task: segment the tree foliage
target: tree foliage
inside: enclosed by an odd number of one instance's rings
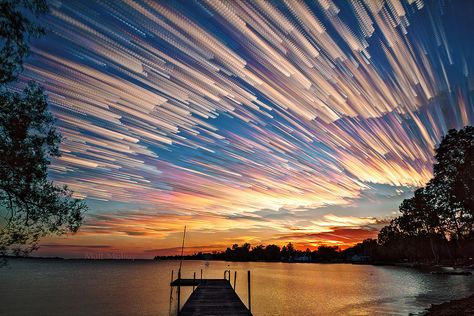
[[[48,110],[47,100],[42,89],[31,83],[22,94],[8,91],[4,91],[0,95],[0,206],[2,212],[2,223],[0,233],[0,254],[25,254],[34,249],[39,238],[49,234],[62,234],[68,231],[76,232],[82,221],[82,214],[86,206],[79,200],[72,198],[72,192],[66,187],[58,187],[47,179],[47,172],[51,157],[59,156],[58,146],[61,139],[53,124],[53,119]]]
[[[54,126],[54,120],[48,110],[47,98],[41,88],[32,83],[21,93],[11,91],[6,84],[14,80],[22,70],[23,60],[28,53],[28,37],[42,34],[45,30],[35,22],[37,15],[47,11],[46,0],[0,0],[0,204],[0,256],[9,255],[25,255],[37,248],[37,243],[40,238],[50,234],[61,234],[77,231],[82,222],[86,205],[78,199],[73,198],[73,192],[66,187],[55,186],[48,178],[48,168],[51,158],[59,156],[59,145],[61,138]]]
[[[31,36],[37,36],[45,33],[44,28],[39,25],[36,21],[37,17],[47,11],[47,7],[46,0],[0,0],[0,84],[4,84],[14,80],[22,70],[23,61],[29,51],[28,41]]]
[[[469,126],[459,130],[450,130],[435,151],[435,163],[433,169],[433,177],[425,187],[420,188],[414,192],[414,196],[403,201],[399,208],[401,215],[391,221],[389,225],[381,230],[378,237],[379,244],[385,248],[395,250],[391,253],[400,257],[413,258],[427,255],[422,253],[424,249],[430,249],[432,257],[436,263],[441,256],[447,256],[452,260],[472,256],[471,252],[474,238],[474,128]],[[395,251],[400,248],[398,253]]]

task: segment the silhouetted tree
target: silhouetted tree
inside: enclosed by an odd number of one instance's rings
[[[268,261],[280,261],[281,259],[280,251],[280,247],[276,246],[278,245],[267,245],[265,248],[265,259]]]
[[[287,247],[287,249],[290,255],[295,251],[295,249],[292,243],[290,242],[289,242],[286,247]]]
[[[330,262],[335,260],[339,258],[339,247],[335,246],[328,246],[322,245],[318,247],[317,251],[316,251],[312,254],[316,261],[326,262]]]
[[[417,260],[428,257],[424,250],[430,248],[434,262],[438,262],[441,255],[445,253],[453,260],[457,257],[467,257],[468,253],[464,250],[463,245],[473,250],[474,233],[474,127],[466,127],[460,130],[450,130],[435,151],[434,176],[425,187],[416,190],[413,197],[403,201],[400,207],[401,216],[396,218],[380,231],[378,241],[382,248],[381,252],[390,258],[406,258]]]
[[[84,203],[72,197],[72,192],[66,187],[58,187],[47,179],[47,172],[51,157],[59,156],[58,148],[61,138],[54,127],[53,118],[48,111],[47,99],[42,89],[32,83],[21,93],[11,92],[5,84],[15,79],[22,68],[23,59],[28,53],[28,39],[30,35],[37,35],[43,32],[42,28],[34,22],[34,16],[47,11],[45,0],[1,0],[0,5],[0,88],[0,256],[9,255],[25,255],[37,248],[37,243],[40,238],[50,234],[63,234],[69,232],[76,232],[81,224],[86,207]]]
[[[46,0],[0,0],[0,84],[8,83],[16,78],[22,69],[23,61],[29,51],[28,41],[31,36],[36,36],[44,34],[44,28],[37,24],[36,20],[39,15],[47,12],[47,7]]]
[[[400,206],[400,211],[402,214],[398,221],[399,226],[402,231],[414,240],[424,242],[424,239],[429,239],[430,244],[430,248],[432,252],[434,261],[437,263],[439,261],[439,257],[436,242],[438,235],[439,237],[440,220],[435,208],[431,205],[430,201],[433,197],[430,195],[430,191],[425,188],[419,188],[414,192],[414,196],[409,199],[405,199]]]
[[[263,245],[259,245],[254,247],[253,247],[251,251],[250,256],[253,259],[251,260],[260,261],[264,261],[265,259],[265,250]]]
[[[281,254],[280,252],[281,257],[286,259],[287,257],[288,259],[289,254],[286,246],[283,246],[281,250]]]
[[[58,146],[60,141],[60,136],[56,131],[53,125],[53,119],[47,109],[47,100],[41,89],[34,85],[29,85],[22,94],[5,91],[0,94],[0,207],[3,217],[0,228],[0,255],[11,254],[25,254],[35,249],[38,239],[48,234],[62,234],[68,231],[76,232],[82,221],[82,214],[86,207],[84,203],[79,200],[72,198],[72,192],[66,187],[57,187],[47,179],[47,172],[51,157],[59,156]]]
[[[436,197],[438,205],[443,214],[449,222],[454,238],[461,240],[468,238],[473,234],[474,212],[474,127],[470,126],[460,130],[450,130],[444,138],[436,150],[433,183],[438,188]]]

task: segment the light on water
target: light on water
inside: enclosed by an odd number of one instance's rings
[[[233,282],[234,271],[237,271],[236,290],[242,301],[247,304],[247,269],[252,271],[252,311],[255,316],[272,315],[404,315],[421,312],[431,304],[465,296],[474,291],[474,277],[435,275],[413,269],[401,267],[340,264],[241,263],[211,261],[208,266],[202,261],[184,261],[183,266],[183,278],[192,278],[195,271],[198,278],[203,268],[203,278],[223,278],[223,271],[230,268]],[[0,315],[164,315],[170,315],[170,291],[171,269],[178,270],[178,261],[107,261],[16,259],[9,261],[9,265],[0,271],[0,296],[2,300],[0,307]],[[181,301],[185,302],[190,293],[191,288],[184,288]],[[176,309],[176,293],[173,293],[172,311]]]

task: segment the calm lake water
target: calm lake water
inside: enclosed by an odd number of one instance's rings
[[[236,263],[211,261],[207,267],[204,261],[185,261],[183,265],[183,277],[191,278],[195,270],[199,277],[201,267],[205,278],[222,278],[226,268],[237,272],[236,290],[243,302],[247,303],[247,288],[246,271],[251,269],[252,281],[252,309],[255,316],[274,315],[403,315],[421,312],[431,304],[465,296],[474,292],[474,277],[433,275],[408,268],[398,267],[340,264]],[[171,270],[178,268],[178,262],[130,261],[101,261],[18,259],[9,261],[8,267],[0,268],[0,315],[170,315],[170,286]],[[174,295],[172,311],[176,309],[176,292]],[[185,291],[182,301],[186,300],[189,291]]]

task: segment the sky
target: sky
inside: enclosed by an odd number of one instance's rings
[[[448,130],[474,123],[473,77],[474,43],[472,39],[474,1],[373,0],[267,1],[50,1],[50,13],[42,19],[48,35],[33,41],[18,89],[32,79],[44,86],[62,138],[61,157],[53,161],[49,177],[58,184],[68,184],[89,207],[83,226],[78,234],[44,239],[37,254],[70,257],[148,257],[178,253],[184,226],[188,228],[185,252],[223,250],[234,243],[271,244],[294,243],[300,250],[329,244],[343,248],[373,236],[397,213],[399,203],[431,178],[434,148]]]

